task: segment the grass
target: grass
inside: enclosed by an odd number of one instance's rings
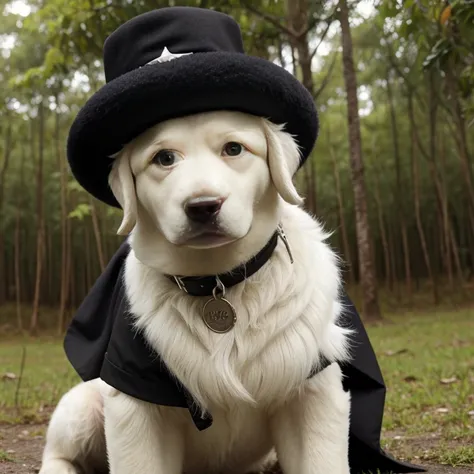
[[[0,346],[0,421],[9,423],[41,421],[47,418],[51,410],[57,403],[64,392],[80,380],[68,362],[62,348],[62,342],[52,338],[31,339],[27,338],[17,338],[10,340],[2,338]],[[23,353],[25,347],[25,361],[23,374],[20,381],[21,364]],[[10,374],[16,378],[10,378],[6,374]]]
[[[425,460],[452,465],[474,465],[474,360],[474,309],[462,309],[450,312],[408,313],[391,317],[384,325],[367,328],[388,388],[383,429],[383,443],[388,451],[403,459],[415,461]],[[47,337],[36,339],[19,337],[7,339],[4,335],[0,341],[0,422],[14,423],[44,421],[63,393],[79,380],[63,354],[61,341]],[[7,372],[19,377],[23,347],[27,348],[23,376],[18,390],[18,378],[3,377]]]
[[[474,447],[470,446],[463,446],[453,449],[449,448],[445,449],[443,447],[439,455],[439,460],[441,464],[445,464],[450,465],[455,467],[467,465],[474,464]]]
[[[14,462],[14,459],[6,452],[0,449],[0,463],[3,462]]]
[[[370,328],[369,332],[388,388],[383,428],[384,443],[388,450],[408,459],[426,459],[449,464],[474,464],[474,447],[467,448],[474,443],[474,309],[461,311],[398,316],[392,319],[391,324]]]

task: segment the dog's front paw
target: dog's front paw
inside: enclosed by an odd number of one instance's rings
[[[79,471],[75,468],[73,464],[65,460],[57,459],[51,459],[44,462],[38,474],[79,474]]]

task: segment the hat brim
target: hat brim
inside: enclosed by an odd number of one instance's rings
[[[301,149],[301,165],[306,160],[314,145],[318,131],[318,119],[313,99],[304,86],[292,75],[283,68],[265,60],[240,53],[208,52],[189,55],[164,63],[148,65],[125,74],[107,83],[88,100],[77,116],[70,129],[67,147],[68,160],[74,176],[84,189],[100,200],[112,206],[120,207],[107,182],[113,159],[109,157],[154,124],[170,119],[197,113],[218,110],[233,110],[264,117],[278,124],[286,124],[285,130],[294,136]]]

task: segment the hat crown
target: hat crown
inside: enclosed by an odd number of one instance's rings
[[[104,46],[104,66],[106,83],[126,73],[143,66],[161,56],[166,48],[173,54],[179,54],[209,52],[223,52],[244,53],[242,38],[240,28],[234,19],[223,13],[212,10],[193,7],[167,7],[142,14],[128,21],[115,30],[106,40]]]

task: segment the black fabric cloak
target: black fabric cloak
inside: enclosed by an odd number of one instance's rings
[[[212,418],[201,418],[188,392],[168,370],[158,355],[151,350],[141,334],[133,330],[129,318],[123,282],[124,261],[130,250],[129,244],[124,241],[79,308],[73,319],[65,337],[64,346],[67,357],[84,382],[99,377],[115,388],[136,398],[152,403],[189,409],[192,418],[198,430],[207,429],[212,423]],[[379,470],[380,474],[425,472],[424,468],[396,460],[380,447],[380,438],[386,390],[383,378],[370,342],[356,309],[346,295],[343,302],[346,308],[344,325],[354,328],[357,334],[353,339],[353,360],[341,366],[345,377],[344,388],[351,391],[350,462],[351,474],[361,474]]]

